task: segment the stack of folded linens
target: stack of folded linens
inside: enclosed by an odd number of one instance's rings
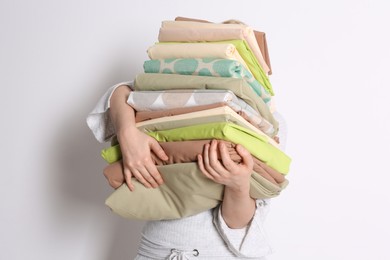
[[[134,88],[126,102],[136,110],[136,126],[142,131],[155,138],[160,144],[169,157],[169,161],[162,161],[153,155],[153,159],[164,180],[164,184],[156,188],[147,188],[134,179],[135,191],[131,192],[124,182],[120,148],[118,142],[113,142],[111,146],[102,150],[102,156],[109,163],[104,172],[111,186],[116,189],[106,200],[106,204],[116,213],[126,218],[148,220],[173,219],[189,216],[217,206],[223,199],[223,185],[215,183],[204,176],[197,165],[197,155],[202,153],[204,145],[215,138],[226,145],[233,160],[238,163],[242,160],[234,148],[238,144],[243,145],[251,154],[255,163],[251,180],[251,196],[256,199],[272,198],[278,196],[288,183],[286,178],[291,160],[278,146],[278,123],[273,114],[275,110],[272,100],[274,93],[268,77],[271,71],[264,33],[260,33],[243,24],[218,24],[178,17],[175,21],[163,21],[158,37],[159,41],[147,50],[150,59],[144,62],[144,73],[137,75],[134,80]]]

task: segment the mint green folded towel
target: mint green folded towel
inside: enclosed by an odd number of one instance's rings
[[[224,41],[218,41],[208,42],[211,43],[221,44],[222,43],[233,44],[239,53],[242,58],[245,62],[249,68],[256,80],[258,80],[271,95],[274,95],[273,89],[268,77],[262,68],[252,51],[245,40],[228,40]],[[159,44],[181,43],[179,42],[159,42],[158,44]]]
[[[161,73],[170,74],[191,75],[204,76],[223,77],[242,78],[246,80],[246,81],[257,95],[261,97],[266,104],[271,100],[271,96],[264,88],[242,64],[235,60],[211,58],[179,58],[177,59],[163,59],[149,60],[145,61],[143,66],[145,73]]]

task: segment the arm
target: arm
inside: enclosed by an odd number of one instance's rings
[[[257,259],[270,253],[270,248],[265,236],[262,224],[265,214],[265,202],[253,200],[249,194],[250,178],[253,166],[253,159],[249,152],[241,146],[237,144],[236,149],[238,153],[242,158],[242,164],[236,164],[230,160],[229,154],[224,150],[222,146],[218,145],[219,152],[221,153],[222,163],[217,160],[215,156],[217,148],[215,139],[210,145],[205,145],[203,155],[198,155],[198,160],[199,166],[204,175],[214,181],[225,185],[224,197],[220,206],[215,208],[213,212],[213,222],[218,232],[228,248],[238,257],[257,257]]]
[[[232,224],[230,223],[226,214],[221,214],[224,206],[226,211],[226,202],[227,197],[225,197],[221,205],[213,210],[213,222],[215,227],[229,249],[233,252],[235,256],[244,257],[256,257],[256,259],[269,254],[273,251],[272,250],[268,242],[266,232],[263,226],[267,213],[268,215],[270,201],[269,199],[257,200],[255,205],[256,209],[252,218],[244,228],[231,228]],[[277,113],[274,114],[279,123],[279,128],[280,144],[282,149],[285,150],[286,130],[286,121]],[[205,167],[203,162],[198,165],[201,167]],[[236,209],[239,205],[235,204],[234,206]],[[243,157],[245,155],[239,154]],[[198,160],[203,158],[199,157]],[[205,174],[207,177],[207,172]]]
[[[113,93],[110,100],[110,116],[116,132],[121,149],[123,162],[123,168],[126,182],[130,190],[134,190],[134,186],[131,182],[131,177],[134,176],[139,181],[147,187],[151,188],[151,187],[155,188],[162,184],[163,180],[151,158],[151,150],[162,160],[167,160],[168,157],[155,139],[143,133],[136,128],[135,123],[135,113],[134,109],[126,103],[130,90],[127,86],[120,86]]]
[[[242,190],[236,190],[229,187],[225,187],[224,196],[223,201],[221,206],[222,216],[229,228],[233,228],[234,229],[238,228],[242,228],[248,225],[252,218],[256,209],[255,200],[249,196],[249,184],[247,189],[246,187]]]
[[[237,164],[231,160],[225,145],[214,140],[210,144],[205,145],[203,155],[198,155],[198,163],[201,170],[206,177],[218,183],[224,184],[225,186],[224,196],[221,210],[223,218],[228,226],[231,228],[242,228],[248,225],[254,215],[256,208],[255,200],[251,198],[249,194],[250,184],[250,178],[253,168],[253,160],[250,154],[245,148],[240,145],[237,145],[237,152],[242,158],[242,164]],[[217,158],[218,149],[222,159],[222,164]]]

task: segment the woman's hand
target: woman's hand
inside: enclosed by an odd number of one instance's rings
[[[209,146],[209,144],[205,145],[203,155],[198,155],[198,164],[203,174],[208,178],[218,183],[225,185],[224,194],[221,209],[222,216],[226,224],[231,228],[242,228],[248,225],[254,214],[256,208],[255,204],[255,200],[251,198],[249,193],[250,189],[250,176],[251,176],[254,163],[251,155],[242,145],[237,145],[236,149],[238,153],[242,158],[242,164],[237,164],[231,160],[226,147],[223,143],[213,140]],[[217,149],[219,150],[222,160],[222,164],[218,159],[217,155],[218,153]]]
[[[118,140],[121,148],[123,165],[123,170],[126,182],[130,190],[134,191],[134,186],[131,181],[131,177],[133,176],[146,187],[151,188],[155,188],[164,183],[163,180],[154,163],[151,156],[151,151],[162,160],[167,160],[168,158],[164,151],[155,139],[138,130],[137,128],[132,127],[129,129],[121,129],[121,131],[117,133]]]
[[[155,139],[139,131],[135,126],[135,113],[134,109],[126,103],[130,90],[127,86],[119,86],[114,92],[111,97],[110,115],[116,131],[122,154],[123,169],[126,182],[130,190],[134,191],[134,186],[131,181],[131,177],[133,176],[144,185],[149,188],[153,187],[155,188],[162,184],[163,180],[154,163],[151,156],[151,151],[162,160],[167,160],[168,158],[164,151]]]
[[[251,155],[245,148],[240,145],[235,146],[238,153],[242,158],[242,163],[238,164],[231,160],[227,148],[223,143],[216,140],[212,140],[211,144],[206,144],[204,148],[203,155],[198,155],[198,164],[203,174],[208,178],[218,183],[225,185],[225,186],[238,191],[245,189],[249,189],[249,184],[250,176],[252,172],[254,163]],[[221,156],[222,164],[218,159],[218,149]]]

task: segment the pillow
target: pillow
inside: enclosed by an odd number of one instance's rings
[[[135,189],[132,193],[129,189],[127,185],[123,184],[106,199],[106,205],[115,213],[125,218],[131,219],[146,220],[176,219],[193,215],[215,207],[222,201],[224,186],[214,182],[205,177],[195,162],[157,166],[165,182],[157,188],[147,188],[134,178],[132,179]],[[281,186],[273,184],[258,174],[252,174],[250,193],[251,197],[258,199],[275,197],[280,194],[281,190],[285,188],[288,183],[287,179]]]

